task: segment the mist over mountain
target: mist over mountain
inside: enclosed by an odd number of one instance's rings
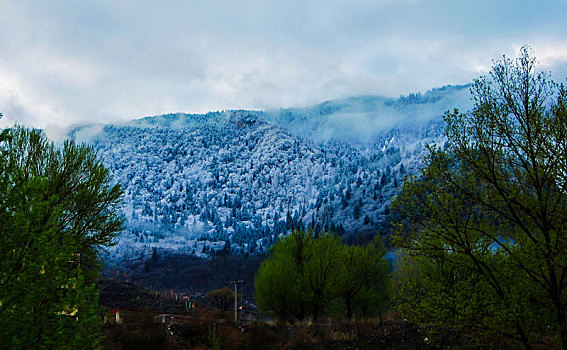
[[[354,240],[382,233],[390,202],[402,183],[404,176],[417,172],[428,144],[443,144],[445,139],[442,116],[447,109],[469,110],[472,104],[467,86],[448,86],[420,94],[412,94],[395,99],[377,96],[362,96],[330,101],[311,107],[263,111],[237,110],[214,112],[200,115],[179,113],[143,118],[123,124],[77,127],[69,135],[93,145],[125,192],[123,212],[126,218],[126,227],[117,245],[110,250],[109,256],[116,259],[129,258],[148,253],[155,247],[161,250],[204,257],[228,252],[250,254],[265,252],[278,236],[286,233],[293,227],[313,227],[317,230],[331,230]]]

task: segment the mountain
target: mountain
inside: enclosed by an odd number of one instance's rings
[[[196,114],[179,113],[143,118],[119,125],[87,126],[74,129],[69,137],[92,143],[125,193],[123,211],[126,218],[126,228],[116,246],[110,249],[109,256],[116,259],[131,259],[148,254],[154,249],[203,257],[231,252],[249,254],[265,252],[278,236],[287,233],[291,227],[313,227],[317,230],[329,229],[353,240],[365,239],[377,233],[383,234],[390,200],[399,188],[405,175],[416,173],[420,166],[428,144],[444,144],[443,112],[456,107],[465,111],[472,105],[467,86],[448,86],[420,94],[413,94],[395,99],[376,96],[362,96],[330,101],[311,107],[262,111],[236,110]]]

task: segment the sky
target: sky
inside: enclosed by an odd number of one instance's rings
[[[16,123],[56,131],[80,124],[120,122],[146,116],[175,112],[199,113],[228,109],[265,109],[308,106],[327,100],[359,95],[380,95],[396,97],[450,84],[465,84],[490,71],[493,59],[517,56],[522,45],[531,45],[542,71],[551,71],[553,80],[564,82],[567,75],[567,0],[523,1],[519,0],[431,1],[408,0],[242,1],[86,1],[22,1],[0,0],[0,111],[4,114],[0,127]]]

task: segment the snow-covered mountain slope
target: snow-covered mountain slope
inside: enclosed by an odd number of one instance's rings
[[[381,226],[388,212],[388,206],[406,174],[413,173],[419,168],[428,144],[444,142],[442,116],[445,111],[457,107],[465,111],[471,104],[467,86],[438,88],[429,92],[396,99],[366,96],[326,102],[310,108],[269,111],[223,111],[202,115],[174,114],[143,118],[125,124],[77,128],[70,135],[93,144],[125,192],[123,211],[127,219],[126,230],[110,253],[117,257],[125,258],[156,248],[201,256],[230,250],[245,253],[264,252],[278,235],[286,233],[293,226],[314,226],[318,229],[330,229],[342,235],[373,235]]]

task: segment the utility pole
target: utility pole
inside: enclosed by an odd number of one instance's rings
[[[237,288],[238,283],[243,283],[243,280],[236,280],[228,282],[231,284],[234,284],[234,319],[236,324],[238,321],[237,309],[238,310],[237,304],[238,304],[237,298],[237,294],[238,286]]]

